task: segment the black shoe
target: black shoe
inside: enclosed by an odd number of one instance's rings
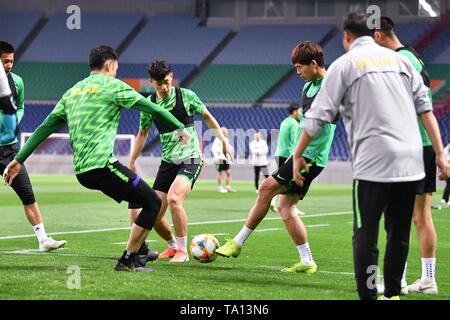
[[[159,255],[159,252],[156,250],[150,250],[146,253],[148,254],[141,254],[143,255],[137,254],[134,257],[134,265],[137,267],[145,267],[146,262],[151,261],[153,261],[157,259]]]
[[[136,267],[134,263],[132,262],[129,264],[127,264],[123,262],[119,259],[115,267],[115,270],[118,271],[138,272],[153,272],[155,271],[151,268],[140,267]]]

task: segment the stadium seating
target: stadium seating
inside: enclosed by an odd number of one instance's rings
[[[446,64],[426,64],[427,71],[429,72],[431,79],[436,80],[443,80],[445,84],[444,87],[439,90],[433,97],[435,100],[442,99],[445,95],[446,93],[450,92],[450,63]]]
[[[290,58],[292,50],[300,41],[305,40],[319,42],[334,28],[330,26],[248,26],[240,30],[235,37],[201,74],[193,82],[190,87],[197,92],[200,98],[208,102],[257,103],[280,81],[289,74],[293,67]]]
[[[430,24],[428,23],[399,23],[395,25],[396,33],[401,42],[405,45],[410,44],[410,45],[416,40],[422,36],[429,27],[430,29]]]
[[[0,13],[0,39],[4,41],[10,42],[17,50],[35,26],[39,21],[43,15],[42,13],[32,12],[27,12],[3,11],[3,7]]]
[[[306,26],[248,26],[243,28],[223,51],[213,60],[212,64],[291,64],[291,53],[293,48],[301,41],[309,40],[317,43],[321,41],[329,31],[333,30],[333,26]]]
[[[255,103],[261,99],[264,95],[292,69],[292,65],[271,65],[259,64],[233,65],[213,64],[208,66],[206,70],[197,77],[189,87],[198,94],[201,99],[206,102],[241,103]]]
[[[333,37],[331,40],[326,43],[323,47],[324,52],[325,64],[327,66],[329,65],[342,55],[345,54],[345,50],[342,43],[342,32],[338,31]]]
[[[62,12],[54,14],[30,46],[24,53],[21,60],[26,61],[69,62],[87,62],[90,49],[101,44],[109,45],[114,48],[118,48],[138,22],[143,18],[142,14],[93,13],[87,12],[82,14],[81,29],[69,30],[66,25],[67,14]]]
[[[190,15],[180,14],[158,14],[151,18],[143,29],[125,51],[121,56],[121,63],[149,63],[149,61],[156,59],[162,59],[166,60],[171,64],[188,64],[199,65],[215,48],[228,34],[232,30],[229,28],[214,28],[198,27],[199,20]]]
[[[299,103],[301,100],[302,92],[305,82],[300,76],[296,74],[292,74],[288,81],[278,90],[271,96],[265,99],[264,102],[271,103]]]
[[[445,63],[450,63],[450,25],[426,47],[422,53],[422,57],[426,63],[440,64]]]

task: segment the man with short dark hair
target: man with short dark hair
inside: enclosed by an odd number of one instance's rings
[[[21,171],[23,163],[38,146],[43,141],[65,123],[68,125],[71,145],[73,150],[73,161],[75,174],[80,184],[89,189],[99,190],[119,203],[124,200],[128,202],[138,202],[144,207],[132,226],[128,243],[121,258],[117,262],[115,270],[120,271],[133,271],[152,272],[151,268],[139,267],[135,266],[136,253],[148,235],[156,220],[162,202],[157,195],[137,174],[118,162],[113,153],[116,134],[122,109],[129,109],[133,108],[149,113],[159,121],[170,128],[176,129],[176,138],[188,144],[190,136],[182,123],[166,110],[146,99],[125,83],[115,78],[118,67],[117,55],[113,48],[106,46],[100,46],[91,50],[89,57],[90,75],[76,84],[66,92],[46,119],[35,131],[14,159],[7,167],[4,174],[4,181],[10,185]]]
[[[407,264],[405,264],[402,280],[402,293],[407,294],[409,290],[429,294],[437,294],[438,290],[435,278],[436,254],[436,249],[437,237],[431,213],[432,193],[436,191],[436,157],[429,137],[419,117],[418,118],[419,125],[423,146],[423,157],[425,173],[425,177],[417,184],[415,203],[414,207],[413,220],[416,226],[421,255],[422,269],[422,277],[409,286],[407,286],[406,277]],[[389,17],[383,16],[380,20],[380,28],[375,31],[374,36],[375,42],[380,45],[395,51],[407,57],[414,67],[421,75],[425,85],[427,86],[430,99],[432,102],[432,96],[430,88],[430,77],[419,55],[412,47],[404,46],[396,36],[394,23]],[[381,285],[380,292],[383,289]]]
[[[246,241],[266,215],[273,197],[279,194],[278,211],[285,225],[287,230],[297,249],[301,260],[292,266],[281,270],[283,272],[300,272],[313,275],[317,270],[317,266],[313,258],[309,244],[306,229],[296,210],[297,203],[305,197],[313,180],[319,175],[326,166],[335,130],[336,124],[328,124],[302,155],[307,159],[309,171],[305,176],[305,181],[301,186],[293,183],[293,164],[292,157],[288,158],[275,173],[270,176],[260,185],[256,202],[250,211],[246,222],[238,234],[231,240],[216,250],[218,254],[227,257],[233,256],[237,257]],[[302,123],[308,115],[311,105],[319,91],[326,76],[326,70],[323,64],[323,51],[320,45],[306,41],[299,44],[292,52],[292,62],[297,70],[297,74],[306,81],[302,92],[301,109],[303,113]],[[295,132],[294,145],[300,134],[301,130]]]
[[[422,143],[417,118],[419,116],[429,136],[436,154],[436,162],[441,171],[441,178],[446,178],[450,173],[450,166],[445,158],[438,125],[433,113],[428,91],[420,75],[404,56],[375,44],[372,30],[368,28],[367,15],[351,12],[345,19],[343,27],[343,45],[347,53],[340,57],[329,67],[327,77],[302,126],[303,130],[294,153],[294,181],[301,186],[308,177],[301,174],[301,170],[309,171],[307,162],[302,156],[310,141],[320,133],[325,124],[332,122],[338,113],[342,116],[347,134],[349,149],[352,155],[354,224],[353,249],[355,272],[358,292],[361,299],[377,299],[376,274],[378,263],[378,249],[377,244],[380,218],[384,210],[387,237],[386,252],[384,258],[384,277],[385,287],[383,299],[399,299],[401,279],[408,252],[410,228],[417,182],[424,177],[422,153]]]
[[[155,230],[168,243],[168,248],[160,254],[158,258],[172,258],[169,262],[176,263],[189,261],[189,257],[187,245],[187,216],[183,204],[184,200],[193,188],[203,164],[203,158],[197,133],[194,127],[194,114],[199,115],[214,133],[223,143],[222,153],[232,156],[233,150],[227,139],[223,134],[217,121],[211,114],[195,93],[189,89],[173,87],[173,75],[169,64],[163,60],[156,60],[150,63],[148,70],[151,84],[155,87],[155,91],[148,99],[157,104],[169,112],[182,123],[184,124],[191,137],[190,144],[186,146],[182,145],[178,139],[174,139],[174,130],[149,114],[141,112],[140,121],[140,128],[133,149],[129,165],[131,170],[136,171],[136,161],[141,153],[153,122],[159,131],[163,154],[153,187],[161,199],[162,203],[155,226]],[[140,212],[142,206],[139,202],[129,204],[130,221],[134,219]],[[172,233],[170,224],[165,215],[168,206],[171,211],[176,237]]]
[[[15,114],[14,125],[16,125],[16,130],[8,132],[4,126],[0,126],[0,173],[4,170],[9,163],[19,151],[16,145],[18,142],[18,127],[24,115],[24,84],[21,77],[11,72],[14,64],[14,47],[9,43],[5,41],[0,41],[0,58],[1,64],[0,69],[3,69],[6,73],[8,84],[11,91],[15,106],[17,107]],[[24,166],[21,172],[14,181],[11,186],[22,202],[26,216],[32,226],[39,243],[39,250],[44,252],[58,249],[64,246],[68,242],[65,240],[57,241],[52,238],[47,236],[39,207],[36,201],[29,177]],[[0,110],[0,117],[5,115]]]

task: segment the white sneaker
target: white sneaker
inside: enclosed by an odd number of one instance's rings
[[[228,191],[226,190],[222,187],[218,187],[218,192],[222,193],[226,193]]]
[[[67,242],[66,240],[57,241],[50,237],[47,238],[39,242],[39,251],[43,252],[47,252],[49,251],[58,249],[64,246]]]
[[[299,215],[304,215],[305,213],[301,211],[297,208],[296,209],[296,214]]]
[[[403,295],[407,295],[408,293],[408,286],[406,280],[402,279],[401,282],[401,289],[400,294]],[[381,281],[381,282],[377,284],[377,290],[378,294],[384,294],[385,287],[384,282],[384,280]]]
[[[418,279],[412,284],[408,286],[408,290],[411,292],[418,292],[426,294],[438,294],[438,290],[436,282],[431,280],[426,280]]]
[[[442,199],[439,201],[443,204],[447,204],[447,202],[443,199]]]

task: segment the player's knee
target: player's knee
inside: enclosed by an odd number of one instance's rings
[[[286,207],[278,205],[277,208],[277,210],[280,216],[283,221],[286,221],[295,217],[296,217],[295,207]]]
[[[182,205],[182,198],[179,196],[175,194],[169,194],[167,198],[167,201],[170,208],[173,208],[178,207]]]
[[[419,213],[421,214],[414,214],[412,219],[416,226],[420,226],[429,224],[433,223],[432,220],[431,213],[430,215],[423,213]]]
[[[265,180],[259,186],[258,193],[260,196],[264,196],[271,197],[272,199],[273,193],[272,186],[267,182],[269,181]]]

